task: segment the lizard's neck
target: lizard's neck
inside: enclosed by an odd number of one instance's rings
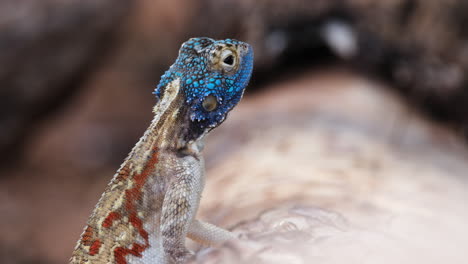
[[[183,139],[181,133],[186,132],[183,126],[186,116],[186,110],[183,106],[185,102],[179,79],[177,79],[168,84],[160,99],[153,109],[154,117],[149,127],[132,152],[131,156],[136,155],[140,156],[143,158],[147,157],[146,153],[155,149],[159,151],[169,150],[173,152],[182,150],[188,148],[187,143]]]

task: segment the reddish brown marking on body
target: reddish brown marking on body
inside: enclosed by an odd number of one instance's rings
[[[119,170],[118,175],[116,179],[119,181],[122,181],[127,179],[130,173],[129,164],[130,163],[128,163],[123,166],[125,167],[123,167]]]
[[[110,228],[113,224],[113,221],[116,220],[120,219],[121,216],[120,213],[116,212],[112,212],[108,214],[108,215],[104,220],[102,224],[102,227],[106,228]]]
[[[99,250],[102,244],[100,240],[98,239],[96,239],[92,244],[90,247],[89,252],[90,255],[93,256],[99,253]]]
[[[99,250],[102,244],[102,242],[98,239],[94,239],[94,230],[92,227],[88,225],[85,230],[81,238],[81,241],[82,245],[87,246],[89,246],[89,253],[92,257],[93,256],[99,253]]]
[[[93,234],[93,228],[88,225],[85,230],[85,231],[82,235],[81,239],[81,243],[86,246],[90,246],[92,244]]]
[[[144,240],[146,244],[132,243],[131,248],[119,247],[115,248],[114,253],[115,262],[118,264],[127,264],[125,257],[130,254],[134,256],[141,257],[142,255],[141,253],[149,247],[149,236],[147,231],[143,229],[143,224],[142,220],[138,217],[138,213],[136,205],[142,198],[142,189],[148,178],[150,173],[154,171],[156,163],[158,162],[158,153],[155,147],[150,158],[145,165],[143,171],[139,174],[134,175],[133,179],[134,183],[134,187],[125,191],[125,208],[128,213],[129,221],[132,225],[138,232],[138,233]]]

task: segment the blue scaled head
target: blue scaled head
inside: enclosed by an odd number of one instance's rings
[[[194,141],[223,122],[229,112],[240,100],[251,76],[253,65],[253,50],[249,44],[232,39],[216,40],[209,38],[192,38],[182,44],[177,60],[163,76],[154,93],[159,99],[163,97],[167,85],[178,79],[184,97],[186,108],[186,132],[184,136],[187,141]]]

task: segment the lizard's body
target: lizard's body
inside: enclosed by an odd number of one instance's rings
[[[154,109],[155,116],[150,126],[131,152],[107,187],[87,223],[85,230],[72,255],[71,263],[167,263],[171,261],[179,262],[187,258],[190,254],[185,247],[186,236],[200,243],[211,245],[220,243],[234,237],[230,232],[206,223],[194,219],[199,203],[204,184],[204,163],[201,154],[204,136],[212,129],[223,122],[228,112],[238,103],[249,80],[252,68],[253,52],[247,44],[233,40],[216,41],[206,38],[196,38],[183,43],[177,61],[164,75],[155,93],[160,98]]]

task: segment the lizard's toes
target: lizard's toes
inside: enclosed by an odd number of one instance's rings
[[[194,257],[194,253],[186,249],[177,249],[179,250],[174,250],[168,253],[173,261],[173,263],[179,264],[180,263],[186,263],[186,262]]]

